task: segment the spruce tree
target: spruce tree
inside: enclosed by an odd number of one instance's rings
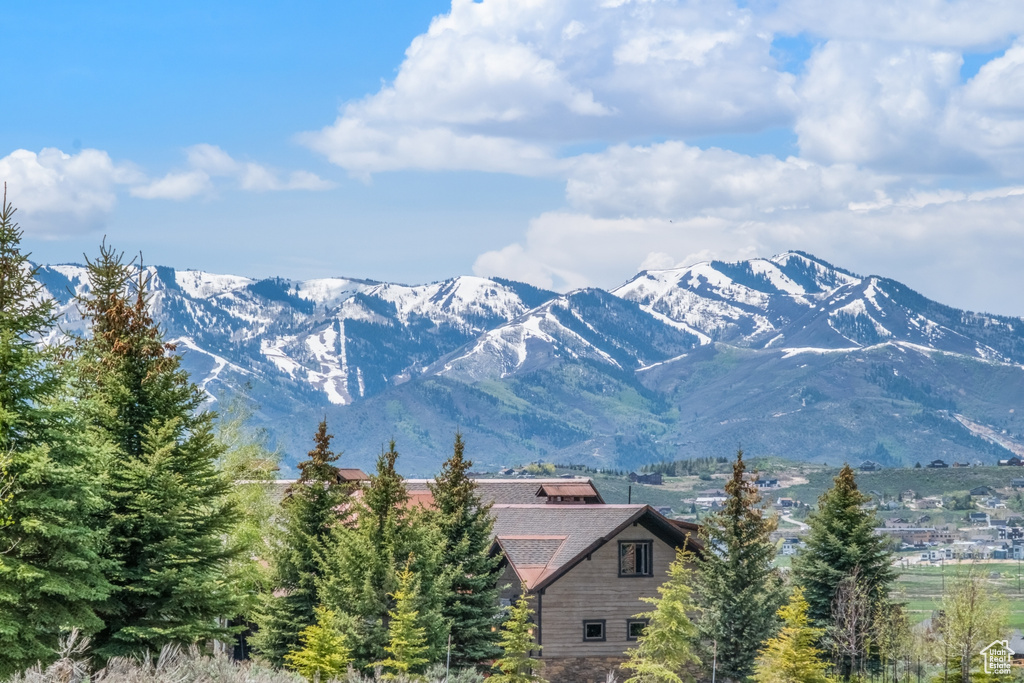
[[[104,244],[96,261],[87,260],[91,289],[79,302],[92,327],[92,337],[82,344],[80,404],[113,452],[105,462],[104,480],[109,506],[105,521],[109,535],[107,553],[115,563],[109,578],[115,589],[100,611],[106,626],[93,637],[94,650],[101,658],[157,650],[169,642],[192,643],[229,635],[219,620],[237,615],[240,602],[229,579],[229,564],[235,552],[222,541],[235,522],[236,512],[227,500],[229,483],[215,467],[222,450],[213,437],[213,412],[202,410],[205,394],[189,379],[173,346],[165,343],[148,310],[150,282],[144,267],[124,262],[123,256]]]
[[[628,651],[628,659],[622,666],[633,673],[625,683],[682,683],[695,680],[694,669],[700,662],[695,653],[699,634],[697,628],[689,616],[697,612],[692,593],[693,571],[689,566],[694,558],[684,550],[677,550],[676,558],[670,566],[667,581],[658,588],[659,598],[641,598],[654,606],[650,612],[640,614],[636,617],[649,620],[635,647]]]
[[[285,665],[312,683],[325,682],[338,679],[346,671],[351,659],[351,652],[347,640],[338,623],[338,617],[334,612],[318,606],[315,611],[315,622],[299,632],[299,648],[285,655]]]
[[[317,586],[324,604],[341,614],[345,614],[357,629],[350,633],[354,659],[360,667],[386,659],[388,613],[394,609],[394,595],[398,587],[398,576],[408,557],[413,556],[411,570],[421,579],[416,608],[425,627],[429,658],[435,661],[444,649],[449,627],[440,612],[441,597],[447,589],[447,573],[442,570],[440,559],[443,543],[429,513],[417,506],[410,509],[404,482],[396,467],[398,453],[392,440],[388,450],[378,457],[376,471],[355,507],[355,522],[334,528],[330,545],[323,557],[323,568],[319,575]]]
[[[755,480],[747,477],[743,454],[740,450],[733,464],[733,475],[725,487],[726,499],[721,510],[704,518],[701,534],[705,551],[697,560],[696,585],[697,602],[702,611],[698,626],[706,649],[703,659],[706,667],[712,664],[715,650],[718,674],[726,679],[741,680],[750,675],[761,643],[773,635],[778,628],[777,611],[785,599],[780,574],[773,566],[776,549],[770,537],[777,524],[774,515],[767,515],[760,505],[761,501]]]
[[[834,481],[833,487],[823,493],[818,502],[818,509],[809,515],[807,522],[810,528],[802,551],[793,560],[793,570],[797,583],[802,586],[809,605],[808,614],[816,626],[827,627],[831,625],[833,604],[842,583],[856,572],[860,588],[872,601],[885,600],[897,575],[891,565],[892,553],[889,541],[873,530],[881,525],[874,512],[863,507],[871,498],[858,490],[853,470],[845,464]]]
[[[526,585],[523,583],[520,596],[510,610],[507,618],[502,626],[499,644],[503,654],[495,661],[494,666],[499,672],[488,679],[491,683],[546,683],[538,673],[543,666],[543,662],[531,657],[532,651],[542,649],[534,640],[532,618],[534,613],[529,602],[532,598],[527,592]]]
[[[494,627],[498,612],[498,588],[500,555],[491,556],[493,520],[490,515],[490,505],[482,502],[476,491],[476,483],[467,475],[473,461],[465,459],[461,434],[456,433],[453,454],[443,465],[440,473],[431,487],[435,509],[434,518],[442,537],[443,547],[441,564],[449,574],[449,588],[444,592],[441,613],[450,625],[452,663],[457,666],[470,666],[498,655]]]
[[[422,679],[422,669],[429,663],[426,639],[426,628],[420,625],[421,619],[417,611],[418,597],[418,579],[411,569],[411,556],[405,567],[398,575],[398,587],[393,596],[395,603],[393,611],[389,612],[388,635],[388,643],[385,647],[387,658],[375,664],[380,666],[387,671],[386,678],[405,678]]]
[[[807,613],[808,605],[801,588],[797,588],[793,592],[788,603],[780,609],[779,614],[784,624],[778,635],[767,641],[756,662],[756,670],[752,678],[755,683],[831,683],[832,679],[827,673],[828,663],[822,659],[823,652],[815,646],[824,634],[824,629],[811,627]]]
[[[0,451],[5,476],[0,480],[0,500],[4,501],[0,526],[0,680],[38,661],[53,660],[60,632],[75,626],[90,634],[103,626],[94,609],[111,591],[103,571],[110,565],[98,555],[104,537],[98,529],[97,516],[103,508],[101,487],[91,464],[104,455],[68,401],[67,365],[61,362],[67,349],[58,343],[42,347],[39,342],[54,333],[56,315],[52,299],[44,298],[27,255],[20,251],[22,232],[13,219],[15,210],[6,200],[6,190],[0,209]]]
[[[253,648],[278,667],[283,663],[285,655],[296,647],[299,632],[315,622],[315,608],[322,602],[316,581],[321,569],[320,558],[326,553],[333,528],[345,523],[341,511],[348,503],[352,493],[350,484],[342,482],[336,462],[340,456],[331,450],[330,443],[333,436],[327,432],[327,424],[325,419],[319,423],[314,439],[314,447],[308,454],[308,459],[299,464],[300,475],[282,504],[282,527],[272,559],[271,593],[266,594],[257,614],[258,632],[252,640]]]

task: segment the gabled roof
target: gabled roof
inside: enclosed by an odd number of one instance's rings
[[[588,486],[592,492],[585,495],[596,496],[602,502],[600,495],[589,478],[578,478],[574,481],[560,478],[518,479],[496,478],[475,479],[477,493],[484,503],[503,504],[534,504],[545,501],[538,499],[539,488],[551,485],[559,485],[563,486],[582,485]],[[417,491],[428,491],[428,484],[434,480],[424,479],[406,479],[405,484],[410,496]],[[564,496],[569,494],[554,494]]]
[[[496,504],[490,509],[495,519],[494,533],[496,545],[502,550],[518,577],[532,591],[543,589],[633,523],[639,523],[670,545],[681,546],[686,542],[688,548],[699,552],[701,547],[695,539],[697,525],[673,523],[647,505],[598,505],[556,506],[541,504]]]

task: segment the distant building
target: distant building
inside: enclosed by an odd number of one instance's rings
[[[996,490],[992,487],[983,485],[984,486],[979,486],[972,489],[969,492],[971,496],[992,496],[996,494]]]
[[[878,463],[870,460],[865,460],[859,467],[860,470],[864,472],[870,472],[882,470],[882,466]]]
[[[931,527],[881,527],[874,529],[876,533],[886,535],[898,539],[901,543],[911,546],[919,546],[931,543],[948,543],[955,540],[955,534],[948,530]]]
[[[629,480],[635,483],[653,485],[663,485],[663,475],[657,472],[653,473],[645,473],[631,472],[629,475]]]
[[[776,506],[783,508],[789,508],[793,507],[795,502],[792,498],[784,497],[777,498]]]
[[[950,466],[941,459],[937,459],[930,462],[926,467],[929,468],[947,468]]]
[[[1007,459],[998,461],[998,466],[1010,466],[1019,467],[1024,466],[1024,460],[1020,457],[1015,455]]]
[[[761,489],[778,488],[778,479],[758,479],[756,483],[758,488]]]
[[[804,545],[801,539],[797,537],[791,537],[783,540],[781,551],[782,556],[790,556],[796,553]]]
[[[1011,485],[1013,489],[1024,488],[1024,477],[1019,478],[1015,478],[1011,479]]]
[[[974,526],[989,526],[989,514],[985,512],[971,512],[968,516],[969,522]]]
[[[917,500],[913,502],[914,508],[918,510],[931,509],[936,509],[942,507],[942,502],[941,498],[934,496],[929,496]]]

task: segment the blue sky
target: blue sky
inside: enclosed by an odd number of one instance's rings
[[[1024,238],[1024,43],[1024,14],[1012,0],[811,1],[529,0],[346,2],[283,5],[264,3],[25,3],[5,8],[8,30],[0,56],[0,179],[7,181],[31,250],[41,262],[77,261],[106,235],[115,245],[155,263],[256,276],[316,277],[336,274],[416,283],[466,273],[511,277],[554,288],[615,285],[643,267],[670,267],[708,258],[737,259],[800,248],[859,272],[893,276],[948,304],[1020,315]]]

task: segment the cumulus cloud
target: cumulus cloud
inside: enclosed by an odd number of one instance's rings
[[[323,190],[331,188],[333,184],[312,173],[304,171],[295,171],[284,177],[277,171],[257,163],[237,161],[218,146],[207,144],[199,144],[186,149],[186,157],[191,170],[169,173],[162,177],[132,188],[130,192],[133,196],[145,199],[185,200],[199,195],[213,193],[219,185],[213,179],[226,179],[240,189],[246,191]]]
[[[902,43],[966,50],[988,50],[999,47],[1024,31],[1024,15],[1017,0],[899,0],[846,0],[842,2],[822,2],[818,0],[781,0],[765,23],[770,29],[793,34],[807,32],[829,39]]]
[[[20,148],[0,159],[0,181],[6,182],[10,199],[25,218],[22,222],[33,236],[53,238],[95,230],[102,227],[117,204],[119,194],[126,191],[132,196],[143,199],[183,200],[200,195],[213,193],[221,186],[234,186],[245,191],[328,190],[333,184],[310,172],[296,171],[286,174],[253,162],[239,162],[218,147],[203,143],[186,149],[187,169],[168,173],[158,178],[150,178],[131,162],[115,162],[104,150],[86,149],[72,155],[55,148],[45,148],[38,153]]]
[[[88,231],[99,226],[116,204],[118,186],[140,182],[144,176],[131,164],[114,162],[106,152],[88,148],[76,154],[67,154],[55,148],[45,148],[38,153],[23,149],[16,150],[0,159],[0,179],[7,183],[9,198],[29,220],[21,221],[34,236],[57,237],[64,234]]]
[[[778,71],[770,54],[770,36],[757,29],[752,13],[729,0],[678,2],[667,0],[595,3],[585,0],[559,0],[548,2],[454,0],[449,14],[435,18],[426,33],[414,39],[394,81],[366,98],[347,104],[332,126],[300,136],[300,141],[356,175],[406,168],[496,171],[533,175],[561,170],[558,160],[562,146],[586,140],[753,129],[788,121],[796,102],[792,76]]]

